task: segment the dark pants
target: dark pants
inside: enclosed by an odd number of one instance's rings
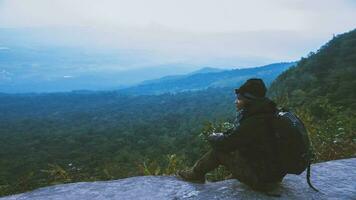
[[[193,167],[193,171],[198,175],[204,176],[207,173],[215,169],[220,165],[225,166],[232,174],[233,178],[235,178],[249,186],[256,189],[262,189],[272,187],[276,185],[276,183],[280,182],[283,177],[279,180],[271,183],[267,183],[261,182],[256,174],[246,160],[242,157],[238,151],[227,153],[217,151],[211,150],[205,154],[202,158],[197,161]]]

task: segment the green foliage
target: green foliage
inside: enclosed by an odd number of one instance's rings
[[[173,155],[167,155],[168,164],[167,165],[166,169],[164,171],[164,175],[170,175],[174,174],[179,170],[183,168],[184,164],[183,159],[179,157],[175,154],[171,154]]]
[[[186,165],[183,157],[179,156],[178,157],[175,153],[170,155],[166,155],[166,163],[163,164],[165,165],[160,165],[155,161],[149,162],[151,161],[145,161],[140,165],[139,166],[140,172],[141,170],[142,175],[172,175],[176,174],[177,171],[183,169]]]
[[[333,106],[329,104],[325,101],[322,104],[320,100],[317,108],[327,116],[325,119],[321,119],[317,118],[311,114],[312,112],[306,107],[301,107],[296,110],[296,114],[302,119],[306,126],[311,138],[315,151],[316,161],[324,161],[342,158],[346,157],[355,156],[356,150],[355,139],[356,141],[356,134],[355,130],[356,119],[355,115],[353,116],[348,116],[340,113],[341,108]]]
[[[0,94],[0,158],[0,194],[3,195],[21,192],[44,186],[60,183],[117,179],[133,176],[155,174],[172,174],[177,170],[189,166],[204,153],[206,147],[199,135],[205,121],[211,121],[215,123],[219,120],[227,121],[234,118],[234,106],[231,102],[234,98],[233,89],[225,88],[175,94],[165,94],[157,96],[128,96],[113,92],[89,93],[84,94],[76,93],[13,95]]]
[[[232,176],[230,171],[227,170],[226,167],[225,167],[221,165],[222,166],[220,166],[211,172],[209,172],[206,176],[207,180],[212,182],[219,181],[223,180],[228,179]]]
[[[139,166],[140,169],[143,175],[147,176],[152,175],[160,175],[161,173],[161,167],[155,162],[149,162],[149,163],[148,165],[146,161],[144,161],[141,166]]]
[[[55,184],[62,183],[70,182],[72,180],[69,173],[60,166],[57,164],[48,164],[49,169],[43,170],[41,171],[47,174],[50,179],[51,184]]]

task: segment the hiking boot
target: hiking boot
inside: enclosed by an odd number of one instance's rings
[[[183,180],[196,183],[204,183],[205,181],[205,176],[199,175],[195,173],[194,172],[193,170],[189,169],[187,170],[182,170],[178,171],[177,175],[183,179]]]

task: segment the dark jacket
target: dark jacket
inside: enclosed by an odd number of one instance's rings
[[[210,142],[214,150],[225,152],[227,153],[238,150],[241,155],[247,160],[249,164],[262,180],[263,181],[274,181],[273,179],[279,179],[282,173],[279,167],[274,143],[274,139],[272,134],[271,119],[276,111],[276,107],[275,103],[267,98],[263,98],[265,99],[257,100],[238,114],[237,119],[235,123],[235,127],[220,135],[208,137]]]

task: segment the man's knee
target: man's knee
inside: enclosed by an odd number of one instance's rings
[[[239,180],[239,181],[251,186],[254,185],[258,184],[259,181],[257,176],[247,161],[238,151],[233,151],[235,152],[224,153],[218,152],[218,157],[222,165],[223,165],[232,173],[233,177]]]
[[[219,158],[219,153],[216,152],[212,150],[211,150],[205,154],[197,161],[193,167],[193,169],[195,173],[204,174],[214,169],[220,165],[221,164]]]

